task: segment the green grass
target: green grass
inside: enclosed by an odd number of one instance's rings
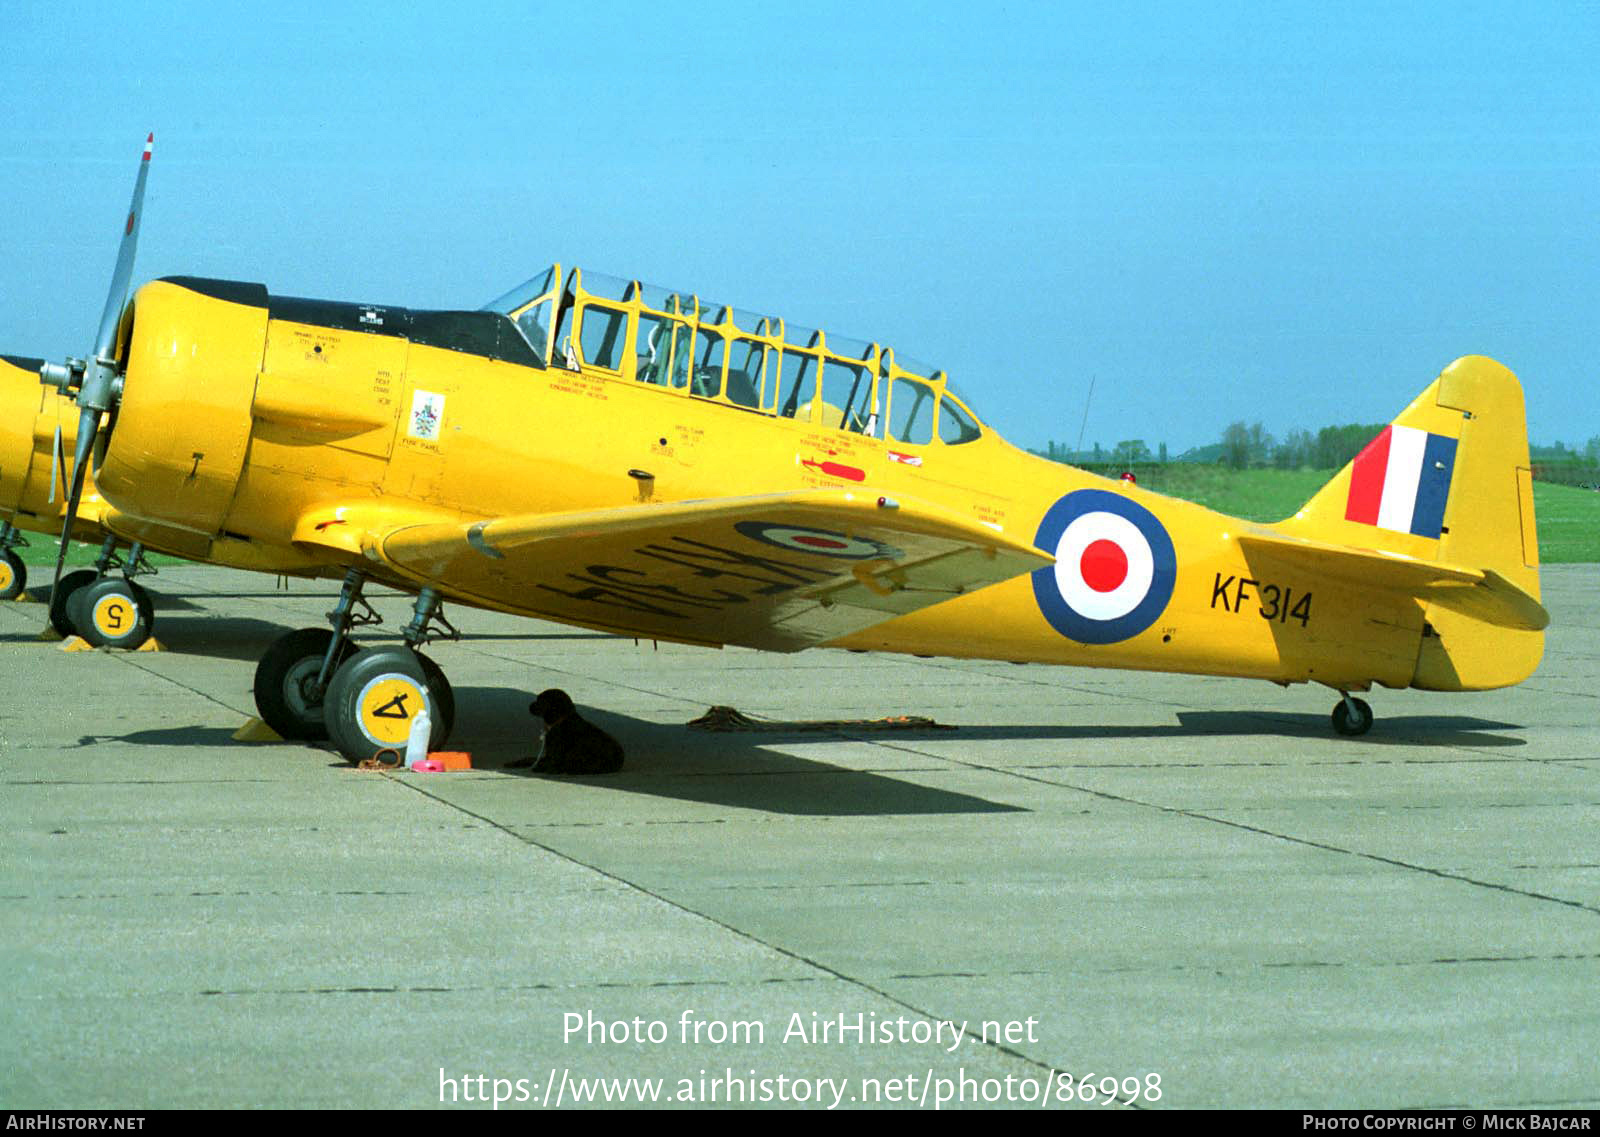
[[[58,553],[58,538],[30,532],[25,535],[30,543],[28,547],[16,550],[25,565],[35,568],[41,567],[53,570]],[[100,546],[74,542],[69,548],[65,564],[67,568],[90,567],[95,563],[100,551]],[[146,558],[149,563],[157,567],[185,563],[182,559],[160,554],[150,553]],[[36,574],[30,571],[30,580],[36,579]],[[119,548],[119,552],[127,552],[124,546]]]
[[[1568,486],[1534,482],[1534,495],[1541,561],[1546,564],[1600,562],[1600,492]]]
[[[1335,471],[1230,470],[1219,466],[1186,463],[1138,468],[1140,486],[1253,521],[1276,522],[1293,514],[1334,476]],[[1547,564],[1600,562],[1600,492],[1544,482],[1533,483],[1541,562]]]
[[[1332,477],[1332,472],[1309,470],[1232,470],[1221,466],[1182,463],[1139,469],[1139,486],[1170,496],[1194,502],[1227,514],[1253,521],[1276,522],[1292,515]]]

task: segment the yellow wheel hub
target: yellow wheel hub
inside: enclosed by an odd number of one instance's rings
[[[101,598],[94,608],[91,617],[96,628],[106,638],[116,638],[126,633],[136,623],[137,615],[134,604],[129,597],[113,594]]]
[[[377,676],[364,686],[358,700],[358,714],[362,730],[370,739],[384,746],[402,746],[407,742],[413,717],[424,707],[425,696],[421,686],[408,676],[390,674]]]

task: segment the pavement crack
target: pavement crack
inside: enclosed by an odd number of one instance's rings
[[[254,707],[245,710],[224,701],[202,690],[143,664],[134,653],[107,652],[108,657],[123,665],[133,667],[155,678],[171,684],[235,714],[250,717],[254,714]]]
[[[953,758],[949,761],[976,771],[1005,774],[1021,779],[1075,791],[1105,800],[1224,826],[1293,844],[1369,861],[1507,894],[1554,904],[1600,916],[1600,906],[1536,891],[1484,880],[1461,873],[1414,863],[1383,855],[1289,834],[1200,811],[1146,801],[1094,788],[1036,776],[1014,767],[988,766]],[[908,746],[882,742],[876,744],[923,753]]]
[[[852,975],[817,958],[736,926],[721,918],[615,872],[517,832],[492,818],[475,812],[429,791],[424,783],[390,778],[399,784],[450,809],[469,815],[502,832],[512,839],[539,849],[568,863],[599,875],[666,906],[721,929],[729,934],[885,1001],[931,1022],[938,1022],[942,1017],[860,977]],[[980,1045],[1025,1064],[1047,1076],[1054,1076],[1060,1064],[1039,1060],[1010,1045],[984,1038]]]

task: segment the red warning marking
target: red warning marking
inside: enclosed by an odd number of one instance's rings
[[[852,481],[860,482],[865,480],[865,470],[829,461],[818,462],[810,459],[802,459],[802,465],[816,469],[822,473]]]
[[[1129,565],[1127,556],[1123,549],[1113,541],[1101,539],[1093,542],[1086,547],[1080,559],[1080,573],[1085,584],[1096,592],[1107,593],[1119,588],[1127,577]]]
[[[130,233],[131,233],[135,222],[135,213],[130,210],[125,227],[125,236]]]

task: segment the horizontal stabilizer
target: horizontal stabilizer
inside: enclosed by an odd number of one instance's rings
[[[1409,556],[1270,533],[1240,534],[1238,541],[1247,554],[1258,553],[1288,566],[1369,588],[1378,588],[1401,593],[1461,613],[1482,622],[1509,629],[1539,632],[1549,624],[1549,614],[1537,599],[1492,569],[1479,569],[1414,558]]]

